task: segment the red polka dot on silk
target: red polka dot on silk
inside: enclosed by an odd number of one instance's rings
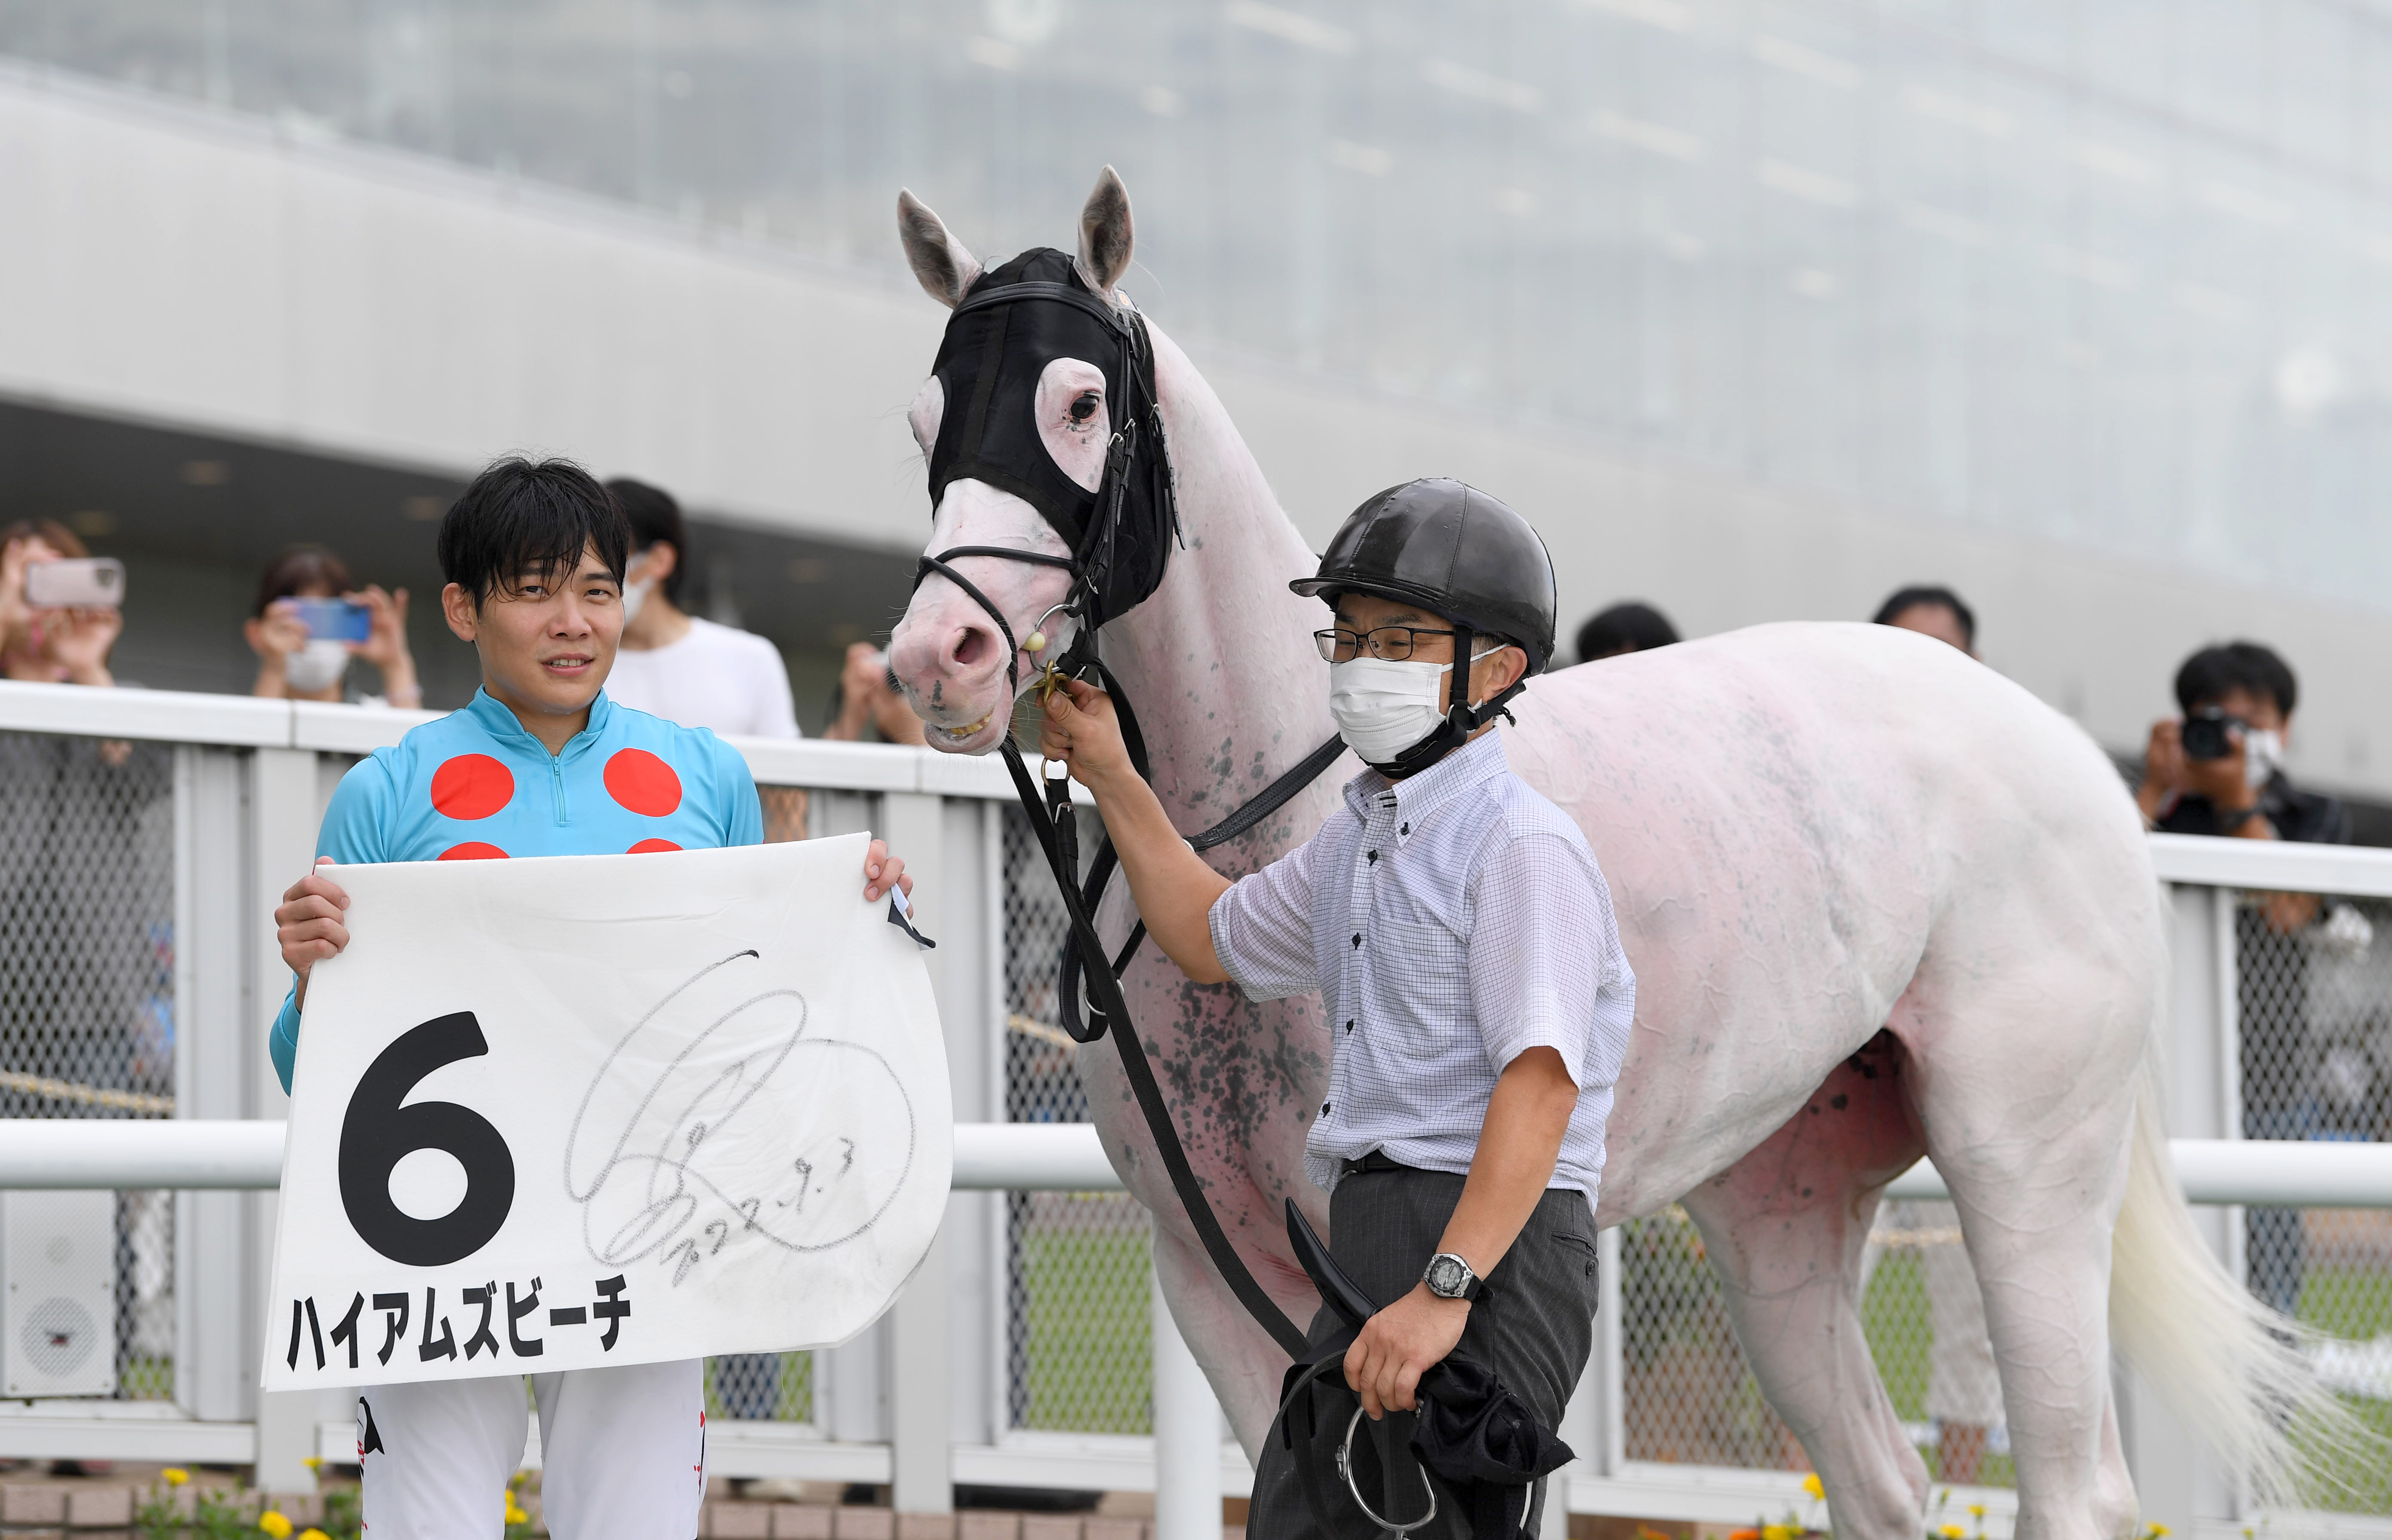
[[[659,838],[651,838],[639,841],[629,848],[627,853],[653,853],[679,851],[683,848],[673,842]]]
[[[514,780],[503,763],[489,756],[470,753],[453,757],[443,763],[433,775],[430,796],[436,810],[449,818],[463,821],[480,821],[500,812],[514,796]]]
[[[436,859],[441,861],[462,860],[509,860],[509,853],[497,846],[483,842],[464,842],[444,850]]]
[[[639,748],[627,748],[615,753],[605,763],[603,781],[608,793],[618,804],[635,814],[662,818],[677,810],[683,792],[675,771],[658,757]]]

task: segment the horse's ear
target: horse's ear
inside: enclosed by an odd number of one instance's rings
[[[1112,166],[1105,165],[1081,214],[1077,265],[1082,278],[1100,295],[1112,300],[1112,290],[1130,266],[1134,244],[1134,229],[1130,203],[1124,186]]]
[[[927,293],[951,309],[957,305],[982,269],[975,258],[954,238],[938,215],[905,189],[901,189],[898,201],[898,227],[911,269]]]

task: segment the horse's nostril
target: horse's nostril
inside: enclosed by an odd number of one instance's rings
[[[976,628],[966,628],[959,634],[951,654],[952,662],[959,666],[968,666],[983,654],[987,641],[986,633]]]

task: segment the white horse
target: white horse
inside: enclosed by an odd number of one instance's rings
[[[2112,1398],[2110,1330],[2182,1414],[2262,1478],[2291,1470],[2282,1409],[2318,1398],[2254,1305],[2199,1243],[2170,1171],[2150,1077],[2165,953],[2157,887],[2141,827],[2112,768],[2082,731],[2018,686],[1941,642],[1883,626],[1769,625],[1535,679],[1503,735],[1511,766],[1580,822],[1607,875],[1639,988],[1635,1026],[1609,1125],[1598,1220],[1606,1226],[1681,1202],[1699,1226],[1740,1342],[1766,1396],[1810,1453],[1843,1540],[1916,1540],[1930,1482],[1875,1371],[1857,1312],[1861,1259],[1883,1184],[1926,1153],[1951,1184],[1999,1363],[2024,1535],[2111,1540],[2137,1517]],[[1103,633],[1104,655],[1141,714],[1160,799],[1185,831],[1214,823],[1331,733],[1324,670],[1308,639],[1327,612],[1285,586],[1317,565],[1206,381],[1150,321],[1185,540],[1158,592]],[[1288,1253],[1280,1215],[1292,1196],[1325,1231],[1327,1198],[1302,1177],[1301,1148],[1331,1056],[1317,998],[1255,1006],[1229,987],[1194,986],[1150,944],[1124,982],[1129,1005],[1222,1223],[1256,1275],[1299,1322],[1317,1301]],[[1109,1049],[1079,1055],[1096,1126],[1129,1187],[1154,1211],[1163,1289],[1251,1456],[1268,1425],[1285,1357],[1233,1301],[1196,1243]],[[1042,658],[1009,656],[984,611],[936,575],[922,582],[891,641],[891,669],[942,751],[985,753],[1010,726],[1012,664],[1028,681]],[[1037,399],[1040,436],[1062,472],[1095,489],[1110,429],[1093,361],[1047,360]],[[981,482],[955,481],[936,507],[930,552],[966,544],[1070,554],[1029,503]],[[1082,214],[1077,272],[1115,305],[1133,244],[1128,197],[1109,167]],[[982,268],[930,210],[901,192],[899,227],[913,270],[932,298],[955,306]],[[1070,581],[1056,568],[975,555],[956,559],[1025,642]],[[1213,861],[1229,875],[1256,870],[1309,836],[1332,809],[1351,758]],[[934,377],[910,411],[927,455],[944,407]],[[1126,884],[1115,882],[1101,922],[1115,941],[1128,931]]]

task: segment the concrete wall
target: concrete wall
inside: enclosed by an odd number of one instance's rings
[[[355,147],[302,141],[273,127],[19,71],[0,77],[0,395],[454,474],[510,449],[562,452],[676,487],[692,508],[717,517],[891,550],[916,548],[927,528],[918,462],[902,418],[935,348],[942,314],[905,283],[808,265],[774,251],[500,176]],[[1216,353],[1183,337],[1229,405],[1289,509],[1316,545],[1368,491],[1420,473],[1456,473],[1498,492],[1539,521],[1562,564],[1566,623],[1618,597],[1649,598],[1694,634],[1776,618],[1865,618],[1886,591],[1907,581],[1949,581],[1979,608],[1985,658],[2083,722],[2111,749],[2137,752],[2180,656],[2205,641],[2248,634],[2284,650],[2305,682],[2292,767],[2317,784],[2392,797],[2392,611],[2358,611],[2098,553],[1816,499],[1677,462],[1356,391]]]

